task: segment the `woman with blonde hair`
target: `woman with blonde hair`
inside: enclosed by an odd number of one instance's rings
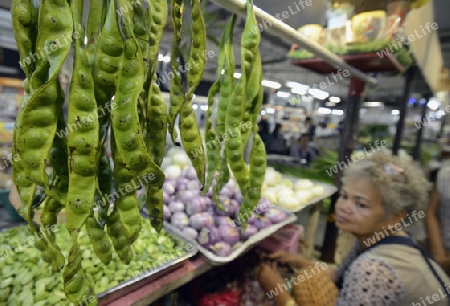
[[[365,159],[352,164],[343,172],[343,184],[335,210],[335,223],[338,228],[355,236],[357,242],[347,257],[337,269],[328,266],[319,272],[315,268],[313,277],[297,279],[294,284],[288,284],[293,287],[294,298],[286,290],[277,293],[274,297],[277,305],[341,305],[345,306],[362,305],[423,305],[432,304],[436,306],[448,305],[450,300],[447,296],[450,292],[447,287],[450,283],[450,279],[429,254],[418,246],[406,233],[407,227],[425,217],[424,208],[431,187],[421,171],[417,169],[411,161],[399,158],[381,149]],[[279,262],[300,269],[302,274],[311,275],[308,269],[314,268],[315,264],[297,254],[282,252],[276,252],[269,257]],[[262,263],[259,270],[259,279],[265,290],[269,292],[284,282],[275,264]]]

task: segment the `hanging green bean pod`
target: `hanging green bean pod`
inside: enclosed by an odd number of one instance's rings
[[[173,29],[173,37],[171,55],[171,67],[172,77],[170,91],[170,105],[168,119],[169,132],[172,138],[172,141],[175,142],[178,135],[175,129],[175,123],[185,99],[185,94],[180,72],[180,66],[178,62],[181,52],[180,46],[181,40],[182,17],[184,5],[183,0],[171,0],[171,13]]]
[[[225,41],[225,59],[224,72],[220,81],[220,93],[216,118],[216,128],[218,137],[223,139],[225,134],[225,126],[227,114],[227,107],[234,89],[234,75],[235,59],[233,47],[233,38],[234,26],[237,18],[237,14],[233,14],[227,24],[224,31],[226,36]],[[221,160],[217,170],[219,174],[216,179],[216,184],[213,189],[213,198],[215,203],[219,203],[219,194],[222,189],[229,180],[230,176],[228,164],[227,163],[226,150],[223,148],[220,156]]]

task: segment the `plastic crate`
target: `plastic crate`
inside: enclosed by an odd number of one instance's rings
[[[9,198],[10,190],[0,189],[0,201],[8,213],[13,222],[15,222],[24,221],[24,220],[17,212],[13,205],[10,203]]]
[[[281,250],[292,253],[298,253],[299,241],[304,231],[303,226],[299,225],[288,224],[272,235],[268,237],[259,243],[258,247],[262,250],[266,252],[272,252],[276,251]]]

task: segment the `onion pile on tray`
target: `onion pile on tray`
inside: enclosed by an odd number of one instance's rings
[[[248,226],[243,234],[241,224],[242,217],[238,216],[239,209],[243,201],[243,197],[234,179],[230,180],[220,192],[219,200],[223,210],[216,205],[212,198],[212,190],[215,181],[205,196],[201,196],[200,187],[193,167],[187,166],[180,171],[168,165],[169,171],[174,171],[173,175],[167,178],[163,187],[164,199],[164,220],[181,231],[182,235],[196,241],[202,246],[208,249],[218,256],[227,257],[245,241],[262,230],[285,220],[287,216],[285,212],[273,207],[269,201],[262,198],[248,221]]]

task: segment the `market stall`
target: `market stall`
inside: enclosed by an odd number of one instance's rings
[[[12,165],[14,185],[8,199],[23,219],[23,225],[3,230],[0,234],[1,271],[5,278],[0,284],[0,305],[149,305],[186,286],[198,287],[210,277],[226,269],[239,272],[227,279],[227,294],[264,306],[272,303],[257,284],[253,267],[263,259],[263,253],[281,249],[311,257],[323,200],[336,195],[338,185],[314,179],[314,175],[330,166],[330,162],[321,164],[303,177],[293,177],[268,166],[263,143],[256,128],[264,93],[262,78],[263,70],[258,45],[261,38],[254,30],[258,21],[272,24],[266,31],[280,36],[324,60],[309,59],[297,65],[346,70],[352,77],[344,136],[339,152],[339,162],[352,150],[353,129],[357,126],[360,102],[365,82],[375,84],[376,80],[366,74],[363,62],[374,57],[363,57],[352,63],[340,57],[254,5],[252,1],[212,0],[233,13],[223,30],[216,80],[210,88],[205,114],[206,130],[201,134],[193,105],[195,90],[201,81],[206,59],[206,32],[200,1],[194,0],[189,10],[185,10],[183,1],[174,0],[170,3],[173,32],[171,62],[170,99],[164,100],[157,79],[158,48],[169,11],[165,0],[146,3],[145,9],[128,7],[127,1],[90,2],[88,6],[76,0],[70,4],[52,1],[41,3],[39,19],[34,20],[36,9],[31,1],[24,4],[26,10],[12,5],[13,25],[21,60],[28,59],[29,52],[49,47],[49,41],[29,30],[26,16],[42,34],[49,27],[58,35],[73,38],[73,44],[58,44],[57,56],[42,57],[23,67],[26,76],[25,93],[11,134],[12,154],[21,157]],[[233,50],[233,32],[238,15],[246,19],[240,47],[243,63],[239,79],[235,77],[236,59]],[[70,52],[75,52],[70,88],[64,93],[58,80],[62,65]],[[298,214],[309,209],[310,219],[305,231],[296,222]],[[214,300],[215,296],[203,289],[202,295],[190,298],[203,301]],[[400,69],[396,60],[388,56],[381,65]],[[181,36],[191,41],[189,53],[181,47]],[[181,26],[185,16],[193,20],[192,29]],[[250,148],[250,159],[246,162],[243,157],[246,145]],[[244,284],[244,290],[237,295],[238,284]],[[86,37],[79,36],[77,30],[86,31]],[[82,23],[84,13],[87,26]],[[67,114],[64,108],[68,99]],[[294,274],[288,270],[286,276]]]

